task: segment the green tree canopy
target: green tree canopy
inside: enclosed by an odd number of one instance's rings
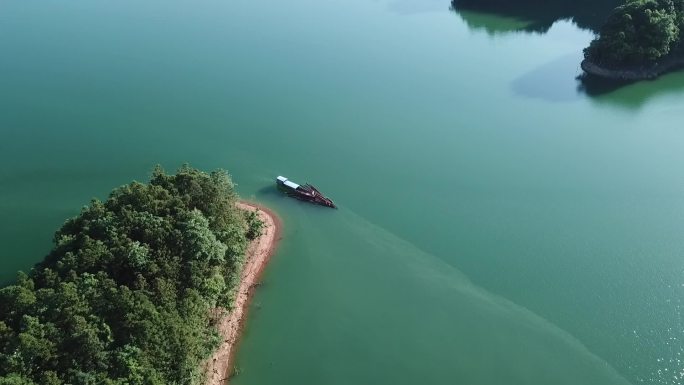
[[[237,196],[229,176],[222,170],[209,174],[184,166],[175,175],[168,175],[156,168],[148,184],[135,182],[115,189],[104,203],[95,199],[75,217],[68,220],[55,234],[53,251],[27,275],[20,273],[16,284],[0,289],[0,385],[65,384],[150,385],[197,384],[201,381],[200,365],[218,344],[218,337],[209,317],[211,307],[231,305],[248,241],[257,235],[258,219],[235,208]]]
[[[618,7],[611,13],[597,38],[590,45],[585,51],[585,57],[594,63],[609,67],[644,65],[652,64],[671,53],[681,42],[684,29],[684,0],[628,0],[625,4]]]

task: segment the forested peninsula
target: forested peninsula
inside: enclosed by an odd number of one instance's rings
[[[600,30],[598,36],[584,52],[586,57],[581,66],[588,73],[603,77],[624,80],[635,80],[655,78],[661,74],[680,67],[684,65],[684,47],[682,42],[684,37],[684,0],[627,0],[627,2],[614,10]]]
[[[215,309],[233,308],[247,248],[251,240],[258,238],[263,229],[256,211],[246,211],[236,207],[237,197],[229,175],[221,170],[208,174],[186,166],[170,176],[158,167],[147,184],[135,182],[115,189],[104,203],[95,199],[75,217],[68,220],[54,235],[54,247],[47,257],[27,274],[20,273],[15,284],[0,289],[0,385],[139,385],[196,385],[205,382],[206,362],[221,342],[216,326]]]
[[[514,17],[532,22],[525,30],[532,32],[546,32],[554,22],[561,19],[570,19],[580,27],[590,29],[596,33],[596,37],[584,51],[584,59],[581,64],[584,71],[591,75],[618,80],[631,80],[652,79],[664,73],[684,66],[684,0],[547,0],[517,0],[513,1],[499,0],[451,0],[451,7],[456,10],[472,10],[490,12]]]

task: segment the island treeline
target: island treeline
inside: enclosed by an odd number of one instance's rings
[[[167,175],[158,167],[147,184],[134,182],[114,190],[105,202],[94,200],[77,216],[68,220],[54,235],[54,247],[47,257],[28,274],[20,273],[17,282],[0,290],[0,385],[95,385],[142,385],[199,384],[204,377],[200,366],[218,344],[218,335],[212,324],[210,310],[218,306],[230,308],[248,242],[259,235],[261,224],[254,213],[246,213],[234,207],[237,197],[229,175],[221,170],[208,174],[184,165],[175,175]]]
[[[467,9],[504,14],[532,22],[524,29],[535,32],[545,32],[558,19],[572,19],[580,28],[588,28],[597,33],[596,37],[584,51],[583,69],[590,74],[621,80],[636,80],[654,77],[668,71],[684,65],[684,0],[578,0],[574,1],[568,0],[451,0],[452,9]]]
[[[598,36],[585,51],[586,59],[597,65],[608,68],[618,68],[653,65],[679,50],[682,44],[682,39],[684,32],[684,0],[627,0],[624,4],[616,8],[610,15],[600,31]]]

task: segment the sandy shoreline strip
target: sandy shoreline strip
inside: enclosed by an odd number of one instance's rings
[[[237,203],[237,207],[243,210],[258,211],[259,218],[263,221],[264,225],[262,235],[251,243],[248,247],[235,302],[233,311],[229,313],[224,309],[216,309],[216,314],[220,314],[217,325],[222,341],[219,347],[206,363],[206,385],[224,385],[228,382],[241,330],[246,318],[250,300],[255,286],[259,281],[260,275],[274,251],[280,236],[281,225],[278,217],[269,209],[250,202],[241,201]]]

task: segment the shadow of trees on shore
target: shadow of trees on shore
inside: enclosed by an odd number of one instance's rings
[[[575,79],[579,82],[578,86],[578,90],[588,95],[589,96],[596,97],[609,94],[619,89],[637,83],[634,81],[622,81],[600,78],[583,73]]]
[[[590,97],[592,101],[600,105],[615,106],[630,110],[637,110],[643,107],[650,101],[657,97],[678,96],[684,94],[684,73],[680,72],[675,72],[661,76],[654,80],[645,80],[636,82],[632,81],[612,81],[594,77],[584,74],[578,77],[578,91],[583,93]]]

